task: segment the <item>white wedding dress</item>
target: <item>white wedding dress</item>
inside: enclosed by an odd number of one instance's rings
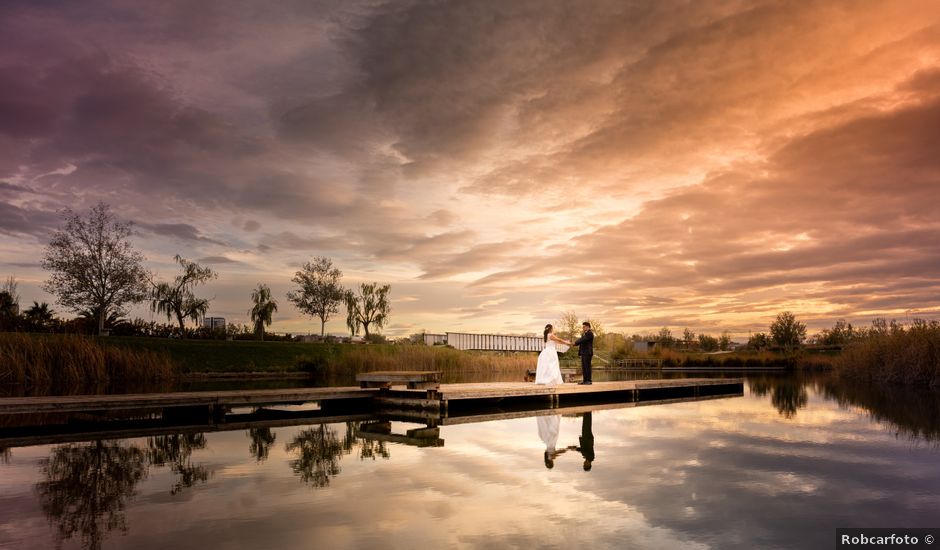
[[[536,384],[551,385],[563,383],[563,379],[561,374],[558,356],[558,352],[567,350],[567,346],[563,345],[556,345],[555,340],[549,339],[540,353],[538,357],[535,381]],[[560,351],[560,347],[566,348]]]

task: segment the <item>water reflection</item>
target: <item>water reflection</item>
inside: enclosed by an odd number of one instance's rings
[[[824,378],[816,383],[817,388],[829,399],[833,399],[845,407],[859,407],[865,410],[874,421],[884,424],[894,431],[898,437],[903,437],[915,442],[923,442],[940,444],[940,392],[903,387],[893,387],[839,382],[830,378]]]
[[[50,457],[41,461],[41,474],[43,478],[36,486],[42,510],[56,528],[59,540],[64,541],[78,535],[84,548],[98,550],[109,532],[116,530],[126,531],[125,509],[128,500],[133,497],[138,483],[146,477],[148,468],[147,453],[142,449],[119,442],[107,442],[98,441],[85,445],[67,445],[54,448]]]
[[[593,423],[593,412],[586,412],[582,417],[581,435],[579,438],[579,445],[573,449],[581,453],[584,459],[583,466],[584,471],[590,471],[595,458],[594,447],[594,438],[592,425]]]
[[[791,419],[795,417],[798,410],[806,406],[808,401],[808,395],[806,389],[806,382],[802,379],[791,377],[759,377],[755,378],[748,378],[748,382],[751,392],[758,396],[765,396],[769,393],[771,397],[771,403],[784,418]]]
[[[192,463],[191,457],[194,450],[205,449],[207,442],[204,433],[182,435],[178,434],[156,437],[148,439],[148,458],[151,465],[160,467],[169,465],[173,473],[177,475],[178,481],[171,489],[170,493],[176,496],[182,489],[192,487],[197,483],[208,481],[211,474],[210,470],[202,465]]]
[[[561,419],[561,415],[546,415],[537,417],[537,429],[540,438],[545,445],[543,456],[545,467],[549,469],[554,468],[554,460],[568,449],[556,450],[557,441],[559,436]]]
[[[579,404],[563,410],[495,413],[404,431],[416,423],[377,417],[371,420],[272,427],[262,421],[238,424],[237,431],[170,435],[129,440],[18,448],[0,470],[0,547],[45,547],[49,536],[91,549],[116,542],[125,547],[298,547],[313,539],[349,547],[368,547],[393,539],[403,547],[452,545],[535,546],[588,542],[595,546],[657,548],[696,545],[729,548],[828,546],[834,527],[883,521],[899,526],[925,526],[940,503],[940,474],[936,469],[937,449],[898,441],[871,420],[918,441],[940,442],[940,396],[882,387],[848,386],[824,377],[757,376],[749,380],[750,396],[644,406]],[[395,460],[385,464],[392,444],[436,440],[446,434],[446,449],[395,446]],[[160,520],[153,510],[172,510],[177,521]],[[17,482],[26,486],[29,496],[13,499]],[[533,520],[548,514],[560,520],[548,526]],[[558,526],[567,524],[585,527],[569,532]],[[601,446],[602,462],[595,462],[595,446]],[[179,498],[181,493],[199,495],[198,499]],[[539,439],[532,435],[533,414]],[[212,454],[211,467],[202,457]]]
[[[345,432],[342,436],[331,426],[323,424],[303,430],[286,445],[285,451],[294,457],[288,464],[304,483],[320,488],[329,486],[330,479],[341,472],[340,459],[351,452],[354,447],[358,446],[360,460],[381,458],[388,459],[390,455],[386,442],[361,438],[357,435],[365,424],[358,422],[345,422]]]
[[[247,430],[246,434],[250,441],[249,448],[249,454],[259,463],[264,462],[268,457],[271,449],[276,439],[276,435],[271,431],[270,427],[260,427],[258,428],[251,428]]]

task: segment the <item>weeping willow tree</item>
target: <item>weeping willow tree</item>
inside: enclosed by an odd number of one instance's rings
[[[277,303],[272,297],[271,289],[266,285],[259,283],[256,289],[252,292],[251,297],[253,306],[249,312],[250,318],[254,325],[256,334],[263,342],[264,338],[264,327],[272,324],[273,313],[278,311],[278,307]]]
[[[154,283],[151,294],[151,311],[165,314],[169,322],[175,316],[179,326],[181,336],[185,336],[185,320],[190,319],[196,323],[204,317],[209,307],[210,299],[196,297],[194,291],[195,287],[204,284],[213,279],[217,278],[217,274],[211,269],[185,259],[178,254],[174,258],[183,271],[170,282],[164,282]]]

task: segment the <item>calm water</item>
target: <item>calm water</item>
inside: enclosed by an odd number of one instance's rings
[[[940,527],[940,402],[935,394],[837,386],[822,379],[750,377],[742,397],[622,408],[590,407],[577,413],[441,426],[442,447],[419,447],[358,436],[375,423],[346,422],[15,448],[0,452],[0,547],[7,548],[210,548],[319,548],[564,547],[587,543],[594,547],[639,548],[833,548],[836,526]],[[402,435],[422,425],[392,421],[390,433]],[[546,446],[552,444],[558,455],[546,461]],[[584,457],[594,454],[587,472]]]

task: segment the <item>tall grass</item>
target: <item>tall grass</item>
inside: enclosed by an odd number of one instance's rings
[[[33,387],[64,387],[114,385],[127,383],[156,382],[175,378],[177,371],[176,366],[167,355],[152,351],[121,348],[103,344],[94,338],[76,335],[33,335],[21,333],[0,333],[0,384],[21,384]]]
[[[936,388],[940,385],[940,322],[915,322],[909,329],[894,325],[891,330],[871,330],[865,337],[854,342],[845,349],[836,365],[836,371],[839,376],[846,379],[878,383],[887,383]]]
[[[522,380],[527,369],[534,368],[536,361],[534,354],[503,354],[467,352],[439,346],[357,346],[350,348],[344,353],[333,358],[328,366],[336,373],[348,375],[371,370],[388,370],[395,371],[418,370],[443,370],[445,381],[451,377],[472,373],[502,373],[517,377]]]

